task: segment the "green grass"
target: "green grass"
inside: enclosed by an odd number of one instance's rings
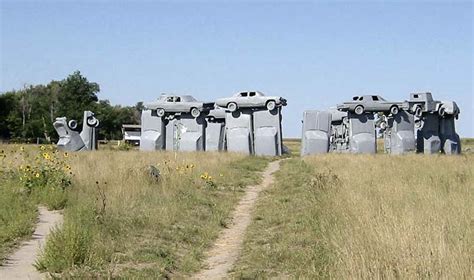
[[[474,234],[472,223],[474,215],[474,159],[473,155],[455,156],[429,156],[417,155],[395,156],[381,155],[373,156],[336,154],[288,160],[282,163],[282,168],[276,175],[276,183],[263,194],[256,207],[253,221],[246,234],[243,252],[230,277],[246,279],[291,278],[318,279],[322,278],[345,279],[416,279],[423,278],[472,279],[474,272],[473,266]]]
[[[294,139],[284,139],[283,141],[283,145],[287,147],[289,150],[289,157],[298,157],[300,156],[301,148],[301,139],[296,138]]]
[[[37,267],[41,270],[56,273],[62,277],[78,276],[87,278],[98,277],[151,278],[186,277],[197,271],[200,267],[204,252],[213,242],[222,228],[228,225],[230,212],[243,194],[245,186],[258,183],[260,177],[257,172],[263,170],[270,159],[258,157],[250,157],[229,153],[190,153],[98,151],[93,153],[81,153],[76,156],[71,164],[74,175],[73,187],[69,193],[63,227],[54,231],[37,263]],[[161,180],[155,181],[147,175],[149,165],[157,166],[161,173]]]
[[[0,187],[0,264],[4,262],[7,256],[15,246],[17,246],[21,241],[30,236],[33,232],[35,223],[37,216],[37,212],[35,204],[28,195],[15,185],[13,181],[0,173],[0,178],[1,182]]]

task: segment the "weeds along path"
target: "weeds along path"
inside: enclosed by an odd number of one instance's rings
[[[251,186],[247,187],[244,195],[232,214],[232,224],[221,232],[218,238],[210,250],[206,253],[205,268],[198,273],[193,279],[219,279],[226,278],[228,271],[232,268],[240,253],[242,246],[245,232],[251,221],[252,211],[260,192],[273,183],[273,173],[279,169],[280,160],[269,163],[268,167],[263,172],[263,179],[261,185]]]
[[[33,265],[38,256],[40,250],[44,245],[48,234],[56,225],[60,225],[62,223],[63,217],[58,211],[48,211],[45,207],[39,206],[39,220],[36,226],[35,232],[33,234],[32,239],[23,243],[18,250],[11,255],[0,268],[0,279],[40,279],[44,278],[36,269]]]

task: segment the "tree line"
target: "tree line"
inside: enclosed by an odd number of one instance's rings
[[[78,121],[78,128],[82,128],[83,111],[88,110],[93,111],[100,122],[99,139],[122,139],[121,126],[125,123],[136,124],[140,123],[140,116],[143,105],[141,101],[134,106],[111,105],[108,100],[99,100],[97,94],[101,91],[98,83],[90,82],[78,70],[61,81],[52,81],[46,85],[29,85],[19,90],[8,91],[0,94],[0,138],[18,142],[35,142],[39,138],[46,142],[57,142],[58,136],[53,126],[56,117],[66,117],[70,120],[74,119]]]

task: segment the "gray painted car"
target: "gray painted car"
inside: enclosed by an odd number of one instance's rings
[[[238,93],[231,97],[225,98],[221,98],[216,100],[216,105],[217,105],[229,111],[233,112],[240,108],[262,107],[266,107],[270,111],[274,109],[279,106],[286,106],[286,99],[281,97],[273,96],[265,96],[262,92],[256,91],[244,91]]]
[[[343,103],[337,106],[337,109],[341,111],[346,111],[353,112],[358,115],[361,115],[366,112],[388,112],[394,115],[398,114],[399,110],[407,105],[403,102],[393,102],[387,101],[382,97],[378,95],[365,95],[361,96],[354,96],[352,101]]]
[[[147,109],[154,110],[158,117],[163,117],[167,113],[185,113],[189,112],[192,116],[196,118],[200,116],[201,112],[208,111],[212,109],[215,103],[208,103],[200,102],[190,95],[174,95],[162,94],[157,101],[153,102],[146,103],[145,106]]]

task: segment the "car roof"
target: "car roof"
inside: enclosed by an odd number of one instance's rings
[[[195,102],[197,101],[193,96],[189,95],[180,95],[170,94],[166,94],[162,93],[158,99],[159,100],[164,100],[170,97],[176,98],[180,98],[181,100],[181,102]]]
[[[251,90],[247,91],[240,91],[233,95],[236,96],[240,96],[241,93],[246,93],[255,92],[257,96],[265,96],[265,94],[264,94],[260,91]]]

